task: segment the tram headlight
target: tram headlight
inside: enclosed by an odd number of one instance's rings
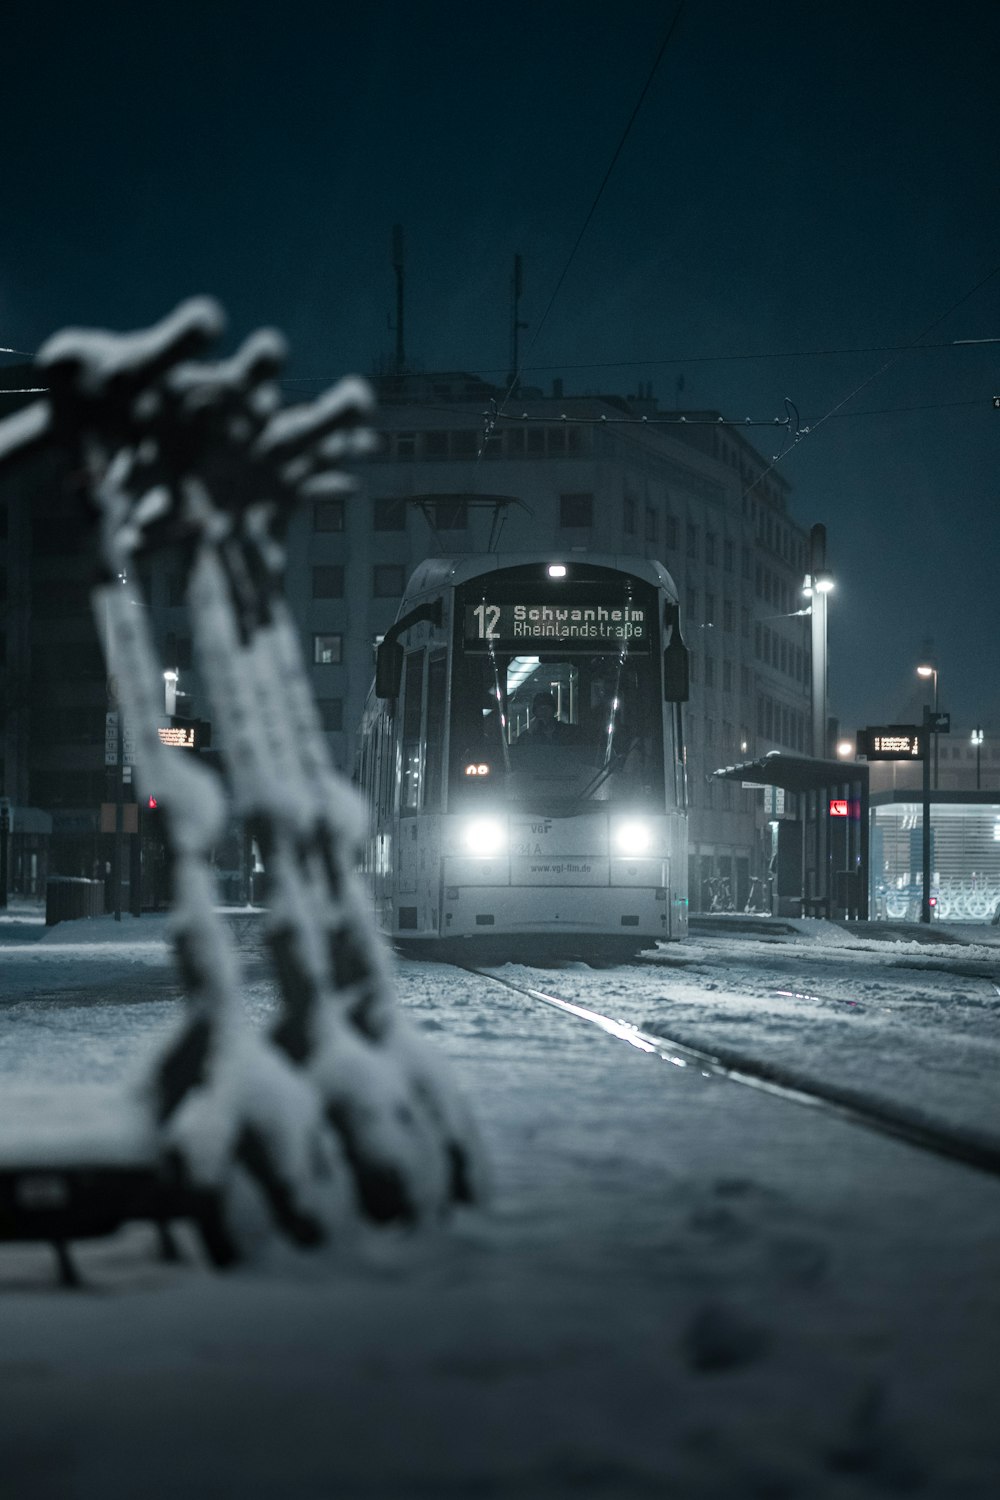
[[[502,822],[495,818],[476,818],[465,825],[462,835],[463,842],[468,852],[474,856],[487,857],[497,854],[504,848],[506,841],[506,831]]]
[[[649,826],[636,818],[620,822],[613,830],[613,841],[618,853],[627,856],[638,856],[648,852],[652,842],[652,835]]]

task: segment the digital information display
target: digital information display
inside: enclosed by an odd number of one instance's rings
[[[650,651],[651,633],[646,608],[631,603],[579,605],[525,602],[500,604],[480,603],[465,609],[465,645],[468,650],[498,650],[518,653],[555,647],[568,647],[596,652],[617,651],[626,646],[630,651]]]
[[[858,751],[869,760],[924,760],[925,749],[922,731],[916,726],[891,725],[876,727],[869,727],[858,734]]]

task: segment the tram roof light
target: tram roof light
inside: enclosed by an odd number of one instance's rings
[[[838,742],[836,749],[838,757],[846,759],[854,757],[855,751],[855,746],[853,741],[844,739]]]
[[[833,578],[829,573],[823,572],[819,572],[815,575],[814,584],[815,590],[820,593],[830,593],[835,587]]]
[[[547,568],[547,573],[550,578],[557,579],[565,578],[567,575],[567,569],[565,565],[560,563],[550,563]]]

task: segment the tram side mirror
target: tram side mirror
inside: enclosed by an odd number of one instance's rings
[[[398,699],[401,684],[404,656],[403,644],[397,640],[384,640],[377,649],[376,658],[375,691],[379,699]]]
[[[679,621],[679,611],[675,606],[665,621],[671,628],[670,640],[663,653],[664,700],[668,703],[683,703],[689,701],[690,694],[689,689],[690,679],[689,652],[681,637]]]

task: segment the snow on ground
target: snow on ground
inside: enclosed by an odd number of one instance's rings
[[[646,1056],[576,1020],[447,965],[398,961],[400,1000],[445,1055],[473,1103],[492,1163],[493,1203],[427,1236],[379,1235],[313,1258],[277,1251],[256,1267],[223,1277],[206,1271],[192,1244],[184,1266],[159,1263],[144,1226],[81,1250],[87,1291],[59,1290],[47,1247],[0,1246],[0,1492],[31,1500],[242,1495],[291,1500],[630,1500],[650,1496],[697,1500],[859,1500],[910,1493],[935,1500],[993,1500],[999,1490],[1000,1183],[814,1112]],[[1000,1135],[995,1064],[1000,1046],[1000,952],[978,928],[972,944],[880,941],[820,923],[785,932],[701,934],[638,967],[593,970],[580,965],[497,971],[674,1037],[738,1048],[924,1107],[929,1115]],[[180,1014],[161,918],[70,923],[44,934],[38,913],[17,909],[0,923],[0,1130],[6,1098],[33,1085],[65,1098],[84,1083],[116,1090],[139,1069]],[[257,1025],[274,1009],[273,988],[254,941],[253,917],[234,913],[247,963],[247,1011]]]

